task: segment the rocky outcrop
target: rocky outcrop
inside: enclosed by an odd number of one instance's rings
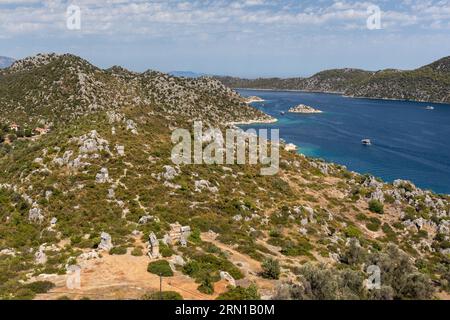
[[[100,244],[98,245],[98,249],[108,251],[113,248],[112,240],[111,236],[107,233],[106,232],[102,232],[100,236],[101,240]]]
[[[314,109],[313,107],[302,104],[299,105],[291,108],[290,108],[288,112],[293,113],[313,114],[316,113],[322,113],[322,111],[320,110]]]

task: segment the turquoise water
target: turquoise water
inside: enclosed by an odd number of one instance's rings
[[[414,102],[349,98],[331,94],[273,91],[237,90],[244,96],[256,95],[267,101],[253,104],[257,108],[277,118],[279,122],[272,124],[241,126],[245,128],[279,128],[281,138],[300,147],[300,152],[306,155],[345,165],[351,170],[363,173],[370,173],[389,182],[399,178],[411,180],[420,187],[440,193],[450,194],[450,105]],[[288,109],[301,103],[323,110],[323,114],[295,114],[287,113]],[[372,146],[362,146],[361,139],[372,139]],[[426,106],[433,106],[435,110],[427,110]],[[280,115],[283,110],[286,115]]]

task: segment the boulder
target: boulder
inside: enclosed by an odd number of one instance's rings
[[[46,263],[47,261],[47,256],[44,251],[44,246],[41,246],[37,252],[36,252],[35,256],[35,260],[36,264],[41,264],[41,265]]]
[[[28,217],[30,221],[35,222],[39,222],[39,223],[43,221],[44,217],[42,213],[42,210],[36,206],[35,206],[29,210],[29,217]]]
[[[101,241],[99,245],[98,244],[98,249],[108,251],[113,248],[112,239],[110,235],[108,233],[102,232],[100,238],[101,236]]]
[[[141,224],[145,224],[154,220],[154,217],[150,215],[144,215],[146,216],[142,216],[139,220],[138,223]]]
[[[116,150],[119,156],[125,156],[125,147],[121,145],[117,145],[116,148]]]
[[[167,165],[163,167],[165,171],[162,175],[162,177],[166,180],[173,180],[179,173],[171,166]]]
[[[234,278],[227,272],[223,271],[220,271],[220,277],[222,280],[226,280],[231,286],[236,287],[236,282]]]
[[[96,175],[96,183],[107,183],[109,180],[109,176],[108,169],[106,168],[101,168],[100,172]]]
[[[211,186],[210,182],[205,180],[197,180],[199,181],[195,181],[195,191],[198,192],[202,192],[202,190],[206,189],[211,192],[216,193],[219,191],[217,187],[215,186]]]

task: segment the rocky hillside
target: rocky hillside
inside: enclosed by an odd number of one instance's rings
[[[273,176],[260,176],[260,165],[174,165],[171,161],[171,129],[176,125],[188,129],[194,117],[221,123],[261,115],[243,104],[236,93],[209,79],[181,80],[156,72],[136,74],[119,67],[100,70],[73,56],[47,56],[19,62],[2,74],[2,85],[26,94],[18,84],[35,91],[22,100],[12,92],[5,91],[9,103],[0,105],[2,116],[14,111],[11,103],[21,101],[20,117],[28,116],[33,120],[54,121],[55,125],[49,133],[32,137],[20,137],[6,125],[1,126],[3,139],[0,148],[0,299],[56,299],[62,297],[100,299],[153,299],[159,287],[159,273],[164,275],[163,286],[167,296],[196,299],[417,299],[448,298],[450,275],[450,198],[416,188],[412,183],[399,180],[389,185],[373,177],[350,172],[344,167],[315,160],[281,149],[280,172]],[[382,274],[379,289],[368,289],[369,265],[377,266]],[[67,278],[77,269],[81,274],[81,287],[73,289],[67,288]]]
[[[2,68],[6,68],[12,65],[15,60],[12,58],[1,56],[0,57],[0,69]]]
[[[373,72],[355,69],[339,69],[324,71],[307,78],[294,78],[282,79],[278,78],[256,79],[252,80],[227,77],[218,77],[224,84],[233,88],[248,88],[309,91],[314,92],[325,92],[340,93],[348,96],[410,100],[449,103],[450,99],[449,89],[450,85],[450,57],[446,57],[426,66],[410,71],[394,70],[390,69]]]
[[[5,111],[0,117],[5,122],[52,124],[77,118],[88,113],[115,109],[128,106],[140,106],[166,113],[167,118],[174,114],[178,117],[194,120],[202,118],[214,122],[225,122],[237,119],[241,121],[268,117],[255,109],[245,105],[237,94],[224,86],[218,81],[210,78],[188,79],[175,78],[159,72],[149,71],[139,74],[117,67],[106,70],[99,69],[81,58],[71,55],[44,54],[17,61],[9,68],[0,71],[0,108]]]

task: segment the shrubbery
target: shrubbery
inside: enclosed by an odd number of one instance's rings
[[[46,293],[50,290],[55,287],[55,284],[49,281],[38,281],[27,284],[23,287],[32,291],[37,294],[42,293]]]
[[[125,247],[112,247],[114,248],[110,249],[109,254],[114,255],[123,255],[127,253],[127,248]]]
[[[173,272],[169,264],[166,260],[161,260],[157,261],[151,262],[148,265],[147,271],[154,274],[159,275],[166,277],[170,277],[173,276]]]
[[[261,298],[257,287],[253,284],[246,288],[238,286],[234,288],[232,288],[228,291],[219,295],[216,300],[260,300]]]
[[[369,201],[369,209],[370,211],[375,213],[382,214],[384,213],[384,205],[378,200],[372,199],[374,200]]]
[[[141,297],[141,300],[183,300],[183,298],[179,293],[172,291],[162,291],[161,293],[159,292],[148,293]]]
[[[270,258],[263,261],[262,266],[263,272],[262,270],[261,276],[268,279],[279,279],[280,273],[280,266],[278,261]]]
[[[206,294],[210,295],[214,293],[214,286],[210,278],[211,277],[205,277],[201,284],[198,288],[199,291],[205,294]]]

